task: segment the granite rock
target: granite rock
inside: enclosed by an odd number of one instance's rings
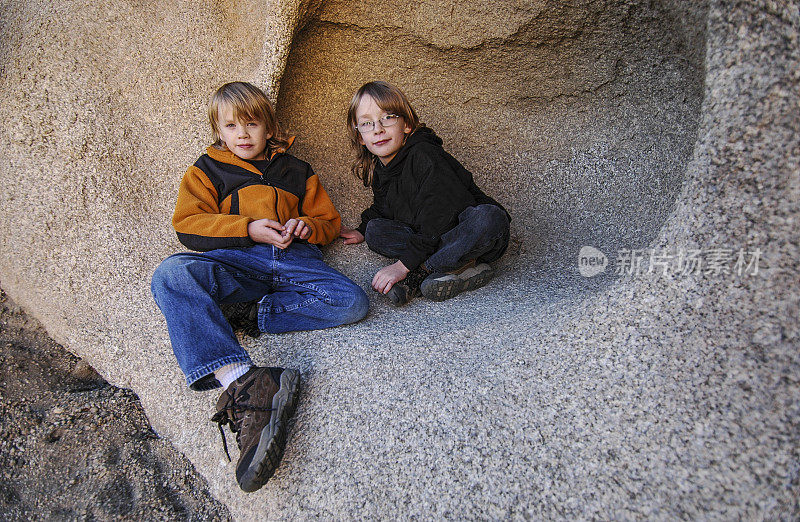
[[[800,12],[795,1],[430,2],[416,6],[333,0],[313,3],[273,2],[267,7],[225,2],[124,4],[68,2],[4,5],[0,73],[3,164],[0,168],[0,286],[41,321],[56,340],[85,359],[109,381],[136,391],[155,430],[190,458],[218,498],[239,518],[506,518],[565,519],[616,518],[792,519],[800,515],[798,296],[800,149]],[[163,320],[149,294],[149,278],[158,261],[181,248],[168,225],[179,178],[208,142],[203,109],[213,88],[230,79],[255,80],[275,97],[280,118],[298,138],[293,152],[313,164],[348,224],[353,225],[370,196],[350,174],[343,119],[352,92],[365,81],[383,78],[403,87],[423,119],[488,190],[511,210],[513,243],[491,285],[443,304],[418,300],[397,311],[371,292],[371,312],[363,322],[345,328],[270,336],[244,342],[258,363],[300,367],[305,386],[282,465],[266,487],[251,496],[238,491],[210,417],[217,394],[188,392],[172,356]],[[384,260],[360,246],[327,248],[326,259],[365,288]],[[587,245],[606,255],[606,271],[592,278],[581,276],[579,252]]]

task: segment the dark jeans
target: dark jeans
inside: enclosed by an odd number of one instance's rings
[[[486,263],[498,260],[507,248],[510,235],[508,218],[503,210],[495,205],[485,204],[467,208],[459,214],[459,224],[442,235],[439,247],[424,263],[427,269],[433,272],[445,272],[457,269],[473,259],[480,263]],[[400,222],[382,218],[376,218],[369,221],[366,228],[365,239],[370,249],[387,257],[398,259],[405,251],[408,239],[414,232],[412,228]]]

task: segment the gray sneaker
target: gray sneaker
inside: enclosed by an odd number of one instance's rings
[[[216,407],[218,412],[210,419],[217,423],[223,439],[224,450],[230,460],[223,428],[227,423],[236,435],[236,440],[241,453],[236,469],[237,481],[243,491],[250,492],[258,490],[272,477],[282,458],[286,442],[288,420],[293,415],[297,400],[300,379],[298,371],[291,369],[254,367],[235,381],[220,396]]]
[[[472,262],[457,270],[452,272],[430,274],[421,284],[420,289],[423,296],[434,301],[443,301],[454,297],[462,292],[476,289],[482,287],[490,281],[493,275],[493,271],[489,265],[485,263],[476,265]]]

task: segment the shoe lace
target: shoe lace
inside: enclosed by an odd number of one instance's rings
[[[231,431],[236,434],[236,441],[241,451],[240,435],[241,425],[247,410],[256,411],[274,411],[276,408],[269,408],[251,405],[235,398],[227,389],[224,393],[227,397],[226,403],[211,419],[212,422],[216,422],[222,438],[223,446],[226,455],[230,463],[231,459],[228,449],[226,437],[223,429],[225,425],[230,425]]]

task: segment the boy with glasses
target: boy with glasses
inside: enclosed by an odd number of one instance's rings
[[[348,135],[357,157],[352,168],[354,174],[373,190],[374,203],[362,213],[362,222],[357,229],[342,228],[341,235],[347,245],[366,241],[370,249],[398,261],[377,272],[372,281],[373,289],[387,295],[395,306],[404,305],[419,293],[432,300],[441,301],[480,287],[490,280],[493,271],[488,264],[501,256],[508,246],[510,217],[503,207],[474,184],[472,174],[442,148],[442,140],[431,130],[422,125],[403,92],[386,82],[370,82],[360,88],[351,101],[347,121]]]

